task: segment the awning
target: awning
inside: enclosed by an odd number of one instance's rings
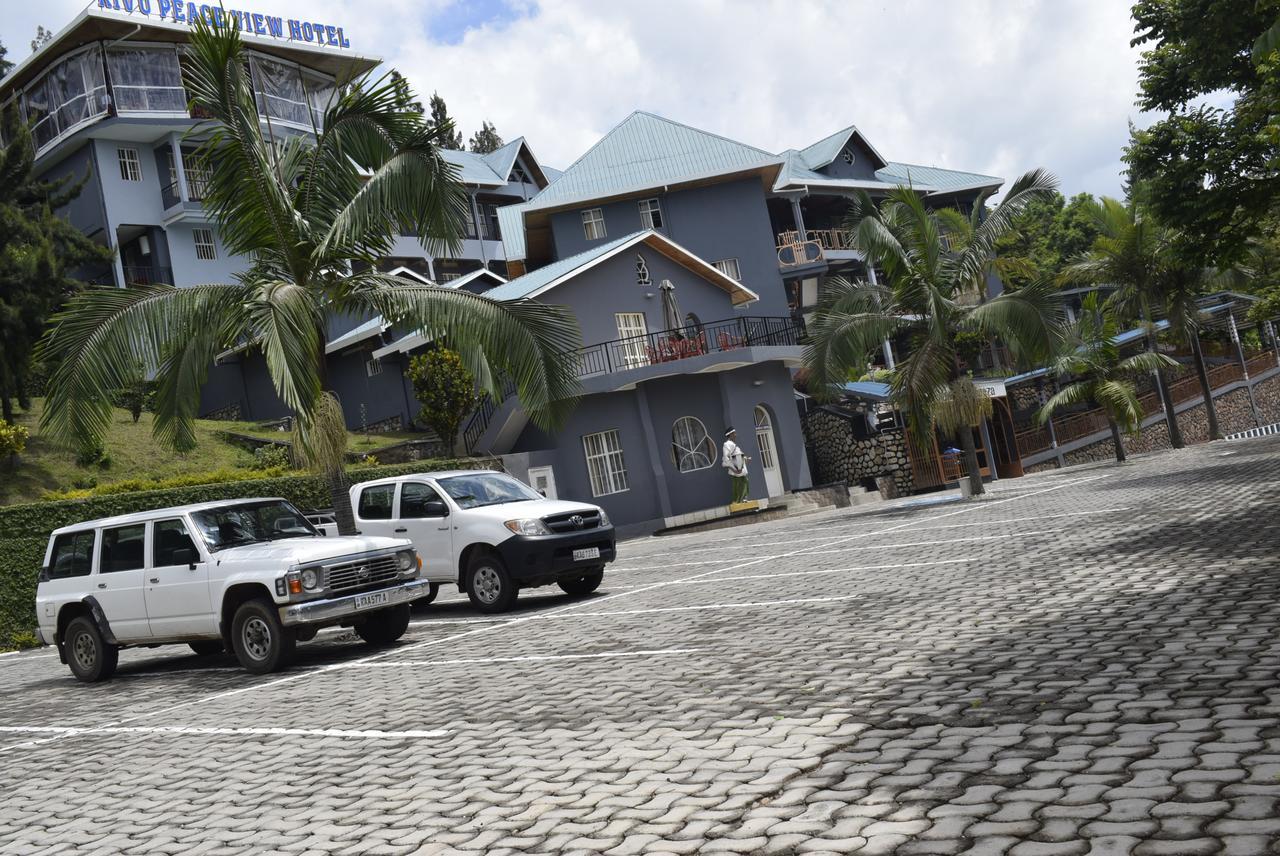
[[[338,352],[374,336],[381,335],[388,327],[383,318],[379,315],[334,339],[326,344],[325,349],[326,355]]]
[[[417,332],[405,336],[387,345],[372,352],[372,357],[376,359],[382,359],[387,356],[410,351],[423,346],[432,341],[432,337],[426,335],[421,332]]]

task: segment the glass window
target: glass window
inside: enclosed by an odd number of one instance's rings
[[[602,209],[598,208],[593,208],[582,212],[582,220],[584,228],[584,235],[587,240],[598,240],[606,237],[606,232]]]
[[[142,181],[142,177],[138,149],[120,146],[117,151],[121,180],[125,181],[138,182]]]
[[[295,66],[275,61],[256,53],[251,55],[254,89],[258,110],[261,115],[311,128],[311,103],[304,87],[300,70]]]
[[[650,364],[646,320],[643,313],[615,313],[615,319],[622,348],[622,356],[628,368]]]
[[[152,567],[166,567],[185,563],[177,554],[181,551],[189,551],[188,555],[197,559],[199,554],[184,522],[180,519],[169,519],[155,522],[153,526]]]
[[[181,77],[181,71],[177,52],[171,47],[156,48],[131,46],[110,48],[107,53],[107,66],[111,76],[111,89],[117,112],[155,112],[186,113],[187,100]]]
[[[593,496],[600,496],[628,491],[629,487],[626,469],[618,431],[612,429],[607,431],[585,435],[583,439],[585,457],[592,488]]]
[[[56,64],[24,92],[23,100],[37,150],[42,149],[76,126],[106,113],[110,107],[101,48],[95,45]]]
[[[715,461],[717,455],[714,443],[709,436],[703,423],[695,417],[682,417],[674,423],[672,431],[672,459],[680,472],[690,472],[711,467]]]
[[[91,531],[67,533],[57,536],[54,542],[49,564],[48,574],[51,579],[69,578],[89,575],[92,567],[92,556],[95,538],[95,532]]]
[[[479,473],[449,477],[439,480],[440,487],[463,509],[513,502],[542,499],[543,497],[528,486],[506,474],[477,472]]]
[[[381,360],[377,359],[370,359],[366,361],[366,372],[368,377],[376,376],[381,374],[383,370],[383,366]]]
[[[402,484],[401,490],[399,518],[423,518],[429,516],[426,512],[426,503],[433,501],[438,501],[442,499],[433,487],[423,483],[407,482]]]
[[[722,273],[737,281],[741,281],[741,276],[738,258],[730,258],[713,262],[713,266]]]
[[[145,523],[129,526],[103,530],[99,554],[99,573],[107,573],[143,569],[144,563]]]
[[[282,500],[236,504],[192,513],[192,519],[209,547],[215,551],[232,547],[293,537],[315,536],[319,534],[292,504]]]
[[[358,502],[357,513],[360,518],[368,520],[388,520],[392,518],[392,507],[395,488],[394,484],[372,486],[362,490]]]
[[[217,258],[216,246],[212,230],[202,228],[198,228],[193,230],[196,258],[203,260],[213,260]]]
[[[645,229],[662,229],[663,223],[661,209],[659,199],[655,198],[652,198],[639,201],[639,207],[642,226]]]

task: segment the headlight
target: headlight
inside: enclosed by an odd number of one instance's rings
[[[600,518],[599,526],[603,528],[611,525],[610,519],[604,509],[600,508],[599,511],[599,520]]]
[[[320,588],[320,576],[319,569],[315,568],[304,568],[301,572],[301,581],[303,588],[309,591],[314,591]]]
[[[406,572],[415,567],[417,558],[415,552],[410,550],[397,552],[397,561],[400,572]]]
[[[537,535],[550,535],[550,531],[541,519],[534,518],[532,519],[523,519],[506,521],[504,524],[509,530],[516,534],[532,536]]]

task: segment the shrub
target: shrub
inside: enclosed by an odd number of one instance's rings
[[[257,470],[288,469],[293,465],[291,453],[288,447],[272,443],[255,448],[253,454],[254,461],[253,468]]]
[[[76,460],[76,465],[86,468],[99,464],[107,456],[105,448],[101,440],[96,439],[84,440],[77,451]]]
[[[0,461],[8,460],[24,451],[29,437],[29,432],[27,428],[0,420]]]
[[[416,356],[410,361],[408,375],[414,389],[414,394],[421,406],[417,418],[435,432],[445,444],[445,448],[451,451],[456,448],[458,434],[462,421],[474,408],[477,402],[474,377],[456,352],[443,348],[438,348],[425,354]]]

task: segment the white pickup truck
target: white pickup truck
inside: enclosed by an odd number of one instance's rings
[[[434,598],[440,584],[457,584],[480,612],[495,613],[511,608],[521,588],[553,584],[572,595],[587,595],[601,584],[605,565],[615,558],[615,531],[604,509],[585,503],[548,499],[508,474],[485,470],[462,470],[405,475],[355,484],[350,491],[356,525],[361,534],[410,538],[422,559],[424,577],[433,587],[426,600]]]
[[[52,533],[37,586],[36,607],[41,642],[56,645],[61,659],[82,682],[107,680],[116,670],[120,648],[186,643],[200,656],[231,648],[244,669],[260,674],[286,667],[298,641],[309,641],[324,626],[351,626],[368,644],[386,645],[400,638],[409,626],[409,603],[425,596],[430,584],[420,577],[421,563],[409,540],[383,537],[323,537],[294,506],[281,498],[199,503],[68,525]]]

